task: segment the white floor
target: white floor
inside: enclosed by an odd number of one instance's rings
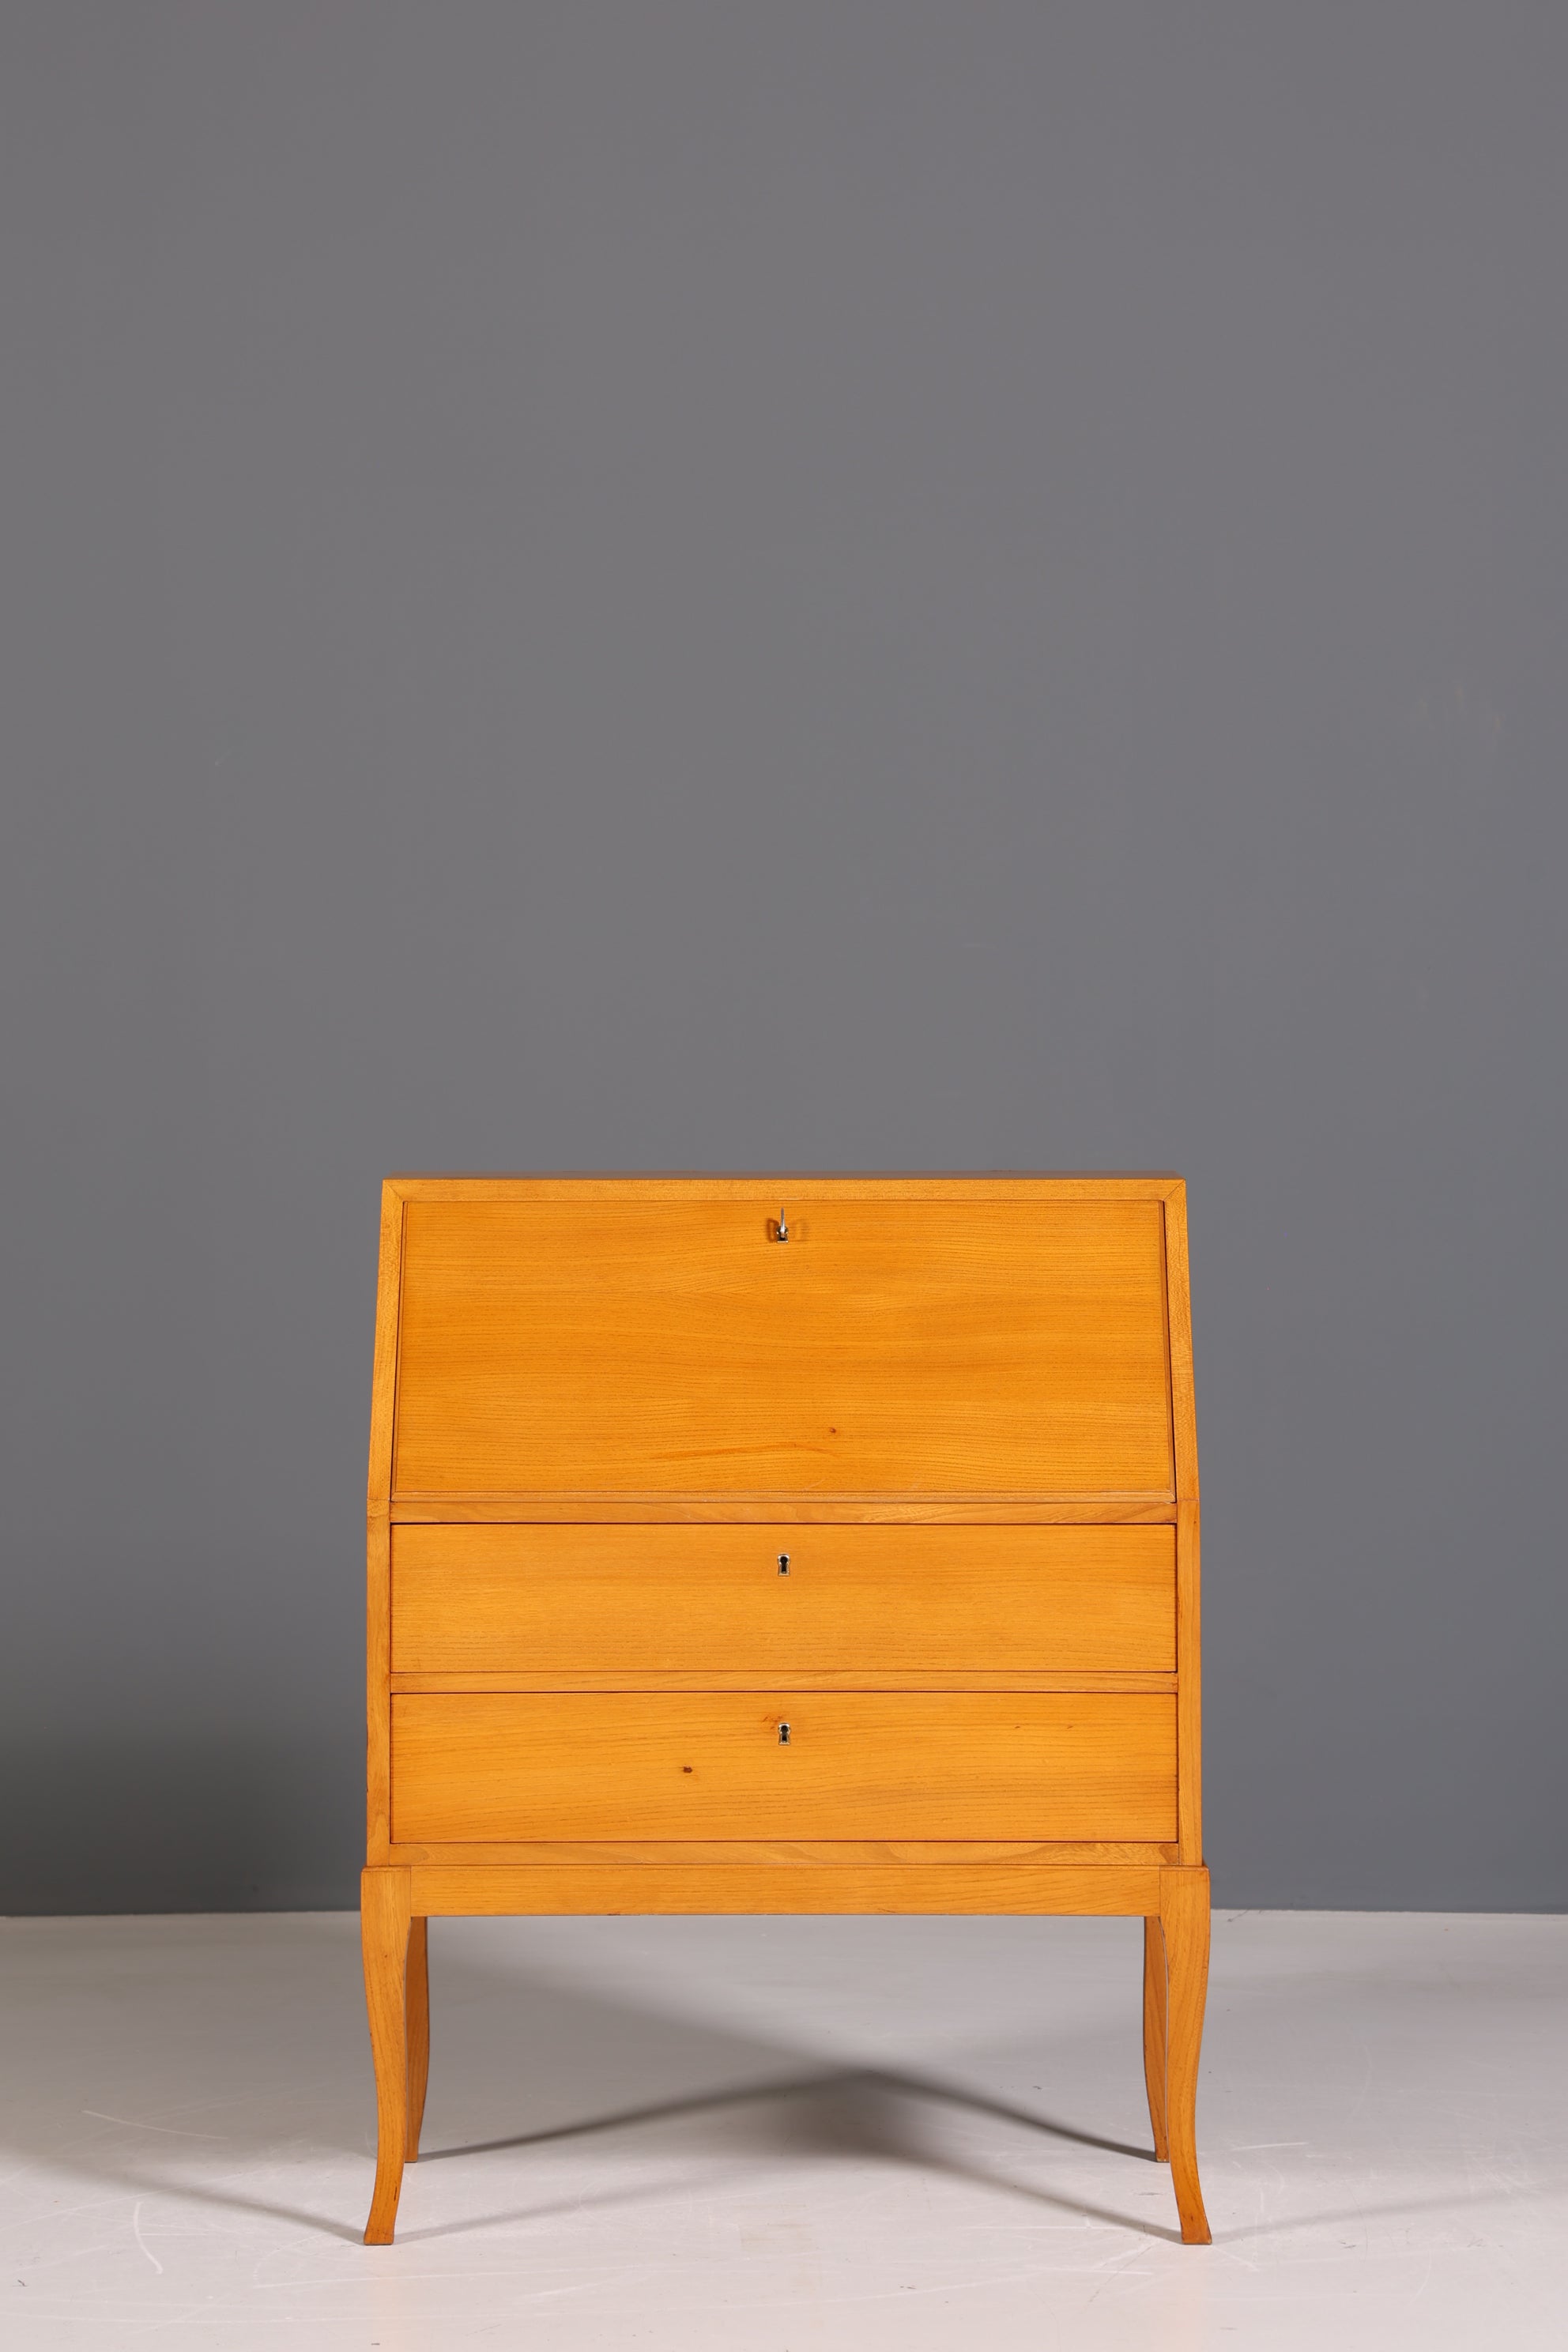
[[[332,1915],[6,1922],[0,1929],[5,2196],[0,2201],[0,2339],[15,2352],[140,2346],[440,2352],[499,2344],[738,2352],[936,2352],[1289,2347],[1298,2352],[1568,2347],[1568,1918],[1219,1913],[1198,2124],[1214,2247],[1179,2245],[1167,2172],[1152,2162],[1139,2049],[1141,1928],[1130,1921],[636,1919],[433,1923],[433,2065],[423,2160],[406,2174],[395,2247],[361,2246],[374,2128],[354,1917]]]

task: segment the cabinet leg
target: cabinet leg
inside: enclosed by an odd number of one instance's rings
[[[1158,1915],[1144,1918],[1143,1959],[1143,2056],[1147,2095],[1156,2160],[1169,2161],[1166,2120],[1167,2062],[1167,1971],[1163,1933]]]
[[[409,2126],[409,2028],[406,1994],[411,1918],[409,1874],[399,1868],[366,1869],[362,1876],[362,1935],[366,1999],[377,2095],[378,2137],[376,2177],[364,2241],[368,2245],[392,2242]]]
[[[407,2066],[407,2119],[405,2158],[409,2163],[417,2159],[429,2065],[429,2014],[426,1918],[416,1916],[411,1921],[406,1966]]]
[[[1161,1870],[1161,1924],[1165,1950],[1167,1990],[1166,2118],[1170,2161],[1184,2242],[1204,2244],[1212,2242],[1200,2188],[1195,2145],[1195,2098],[1207,1980],[1210,1933],[1209,1876],[1204,1867],[1173,1867]]]

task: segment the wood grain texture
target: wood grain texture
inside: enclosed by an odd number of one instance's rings
[[[404,1212],[402,1201],[392,1185],[384,1183],[381,1203],[367,1489],[367,1859],[384,1860],[389,1835],[389,1723],[387,1677],[390,1666],[390,1537],[388,1508],[392,1472]]]
[[[1159,1871],[1149,1865],[1046,1868],[889,1864],[784,1873],[767,1864],[722,1868],[673,1867],[652,1873],[612,1866],[596,1869],[416,1867],[410,1873],[414,1901],[429,1916],[674,1914],[944,1914],[1139,1916],[1158,1898]]]
[[[1180,1833],[1183,1861],[1194,1866],[1202,1864],[1200,1607],[1201,1586],[1199,1484],[1192,1349],[1190,1281],[1185,1188],[1178,1183],[1163,1202],[1164,1241],[1173,1454],[1177,1497],[1177,1669],[1180,1681],[1178,1747]]]
[[[536,1676],[660,1673],[776,1677],[802,1671],[867,1673],[891,1688],[908,1673],[953,1675],[1004,1671],[1173,1672],[1175,1666],[1174,1536],[1168,1528],[946,1528],[587,1526],[550,1528],[398,1527],[392,1536],[392,1667],[395,1672],[527,1671]]]
[[[395,1862],[405,1865],[521,1867],[625,1866],[657,1870],[674,1865],[710,1867],[741,1864],[858,1866],[869,1864],[1055,1865],[1082,1868],[1097,1864],[1161,1866],[1180,1860],[1174,1842],[1142,1840],[1103,1841],[773,1839],[615,1840],[409,1841],[394,1849]]]
[[[1154,1696],[773,1692],[770,1694],[396,1696],[393,1700],[393,1826],[398,1841],[567,1837],[1136,1838],[1168,1839],[1175,1826],[1175,1701]]]
[[[391,1529],[384,1513],[367,1514],[366,1548],[367,1630],[366,1747],[366,1863],[380,1864],[390,1860],[390,1748]]]
[[[1163,1930],[1157,1914],[1145,1916],[1143,1952],[1143,2052],[1146,2089],[1156,2160],[1168,2162],[1166,2109],[1167,2021],[1167,1973]]]
[[[1182,1862],[1197,1867],[1203,1864],[1200,1636],[1200,1597],[1201,1590],[1199,1507],[1194,1498],[1180,1503],[1177,1530],[1177,1610],[1179,1833]]]
[[[397,1353],[404,1243],[404,1204],[392,1184],[383,1185],[379,1234],[367,1496],[367,1506],[372,1513],[385,1513],[391,1493]]]
[[[581,1490],[565,1495],[544,1492],[402,1493],[394,1496],[389,1513],[394,1525],[428,1523],[761,1523],[941,1526],[958,1525],[1174,1525],[1176,1513],[1173,1488],[1132,1495],[1108,1490],[1087,1496],[967,1494],[915,1497],[752,1493],[728,1495],[632,1493],[626,1490]]]
[[[408,2135],[408,2052],[406,2002],[406,1965],[411,1917],[409,1873],[404,1869],[376,1869],[363,1873],[361,1911],[363,1970],[377,2100],[377,2165],[370,2214],[363,2236],[367,2245],[392,2242]]]
[[[429,2008],[427,1919],[421,1916],[412,1917],[407,1949],[405,2001],[406,2009],[407,2091],[405,2157],[407,2162],[416,2161],[427,2086],[429,2064]]]
[[[784,1676],[763,1677],[756,1671],[563,1670],[532,1674],[518,1669],[489,1674],[473,1669],[438,1674],[392,1674],[391,1692],[660,1691],[753,1690],[765,1681],[775,1684]],[[958,1680],[965,1690],[1004,1692],[1133,1692],[1174,1694],[1177,1685],[1174,1674],[1108,1674],[965,1669],[960,1678],[950,1672],[879,1673],[875,1666],[816,1672],[792,1668],[787,1677],[791,1688],[839,1690],[895,1689],[925,1693],[952,1689]]]
[[[725,1196],[693,1188],[459,1201],[406,1198],[394,1481],[398,1491],[629,1489],[641,1492],[1088,1493],[1097,1488],[1164,1495],[1173,1477],[1165,1361],[1163,1202],[1146,1200],[823,1198],[819,1202]],[[788,1244],[769,1238],[779,1213],[788,1212]]]
[[[426,1916],[492,1912],[1085,1912],[1142,1916],[1144,2072],[1157,2149],[1169,2153],[1184,2239],[1208,2241],[1195,2155],[1195,2091],[1208,1960],[1208,1880],[1202,1866],[1198,1487],[1184,1186],[1161,1173],[1137,1176],[395,1177],[384,1187],[367,1506],[368,1859],[361,1920],[378,2098],[378,2172],[367,2240],[391,2239],[403,2162],[416,2156],[429,2056]]]
[[[1184,2243],[1207,2244],[1211,2242],[1199,2179],[1195,2140],[1195,2102],[1206,1993],[1210,1936],[1210,1893],[1207,1869],[1178,1867],[1161,1872],[1159,1913],[1166,1958],[1167,1998],[1166,2123],[1169,2154]]]
[[[1193,1363],[1189,1258],[1185,1186],[1176,1181],[1163,1202],[1165,1304],[1168,1358],[1168,1377],[1175,1488],[1178,1499],[1196,1499],[1199,1492]]]

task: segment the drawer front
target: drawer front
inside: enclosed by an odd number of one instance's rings
[[[440,1674],[470,1671],[621,1675],[641,1672],[755,1672],[766,1681],[798,1673],[873,1669],[879,1683],[907,1673],[1174,1671],[1174,1531],[1169,1528],[918,1528],[802,1526],[407,1526],[392,1531],[392,1667],[398,1672]]]
[[[392,1832],[395,1842],[612,1839],[1171,1840],[1176,1833],[1176,1701],[1168,1696],[791,1693],[693,1694],[396,1695],[392,1701]]]
[[[796,1194],[658,1187],[508,1199],[409,1200],[405,1214],[396,1380],[395,1487],[401,1493],[1168,1496],[1173,1482],[1163,1213],[1159,1201],[1065,1200],[1040,1192],[1003,1199],[833,1197],[804,1183]]]

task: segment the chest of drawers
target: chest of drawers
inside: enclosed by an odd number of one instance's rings
[[[361,1912],[380,2137],[367,2242],[390,2242],[405,2163],[416,2156],[428,2059],[427,1918],[488,1913],[964,1912],[1122,1914],[1144,1920],[1143,2057],[1156,2155],[1170,2161],[1184,2239],[1207,2242],[1193,2134],[1210,1918],[1199,1791],[1198,1517],[1184,1186],[1154,1177],[393,1178],[384,1189],[368,1502],[368,1840]]]

